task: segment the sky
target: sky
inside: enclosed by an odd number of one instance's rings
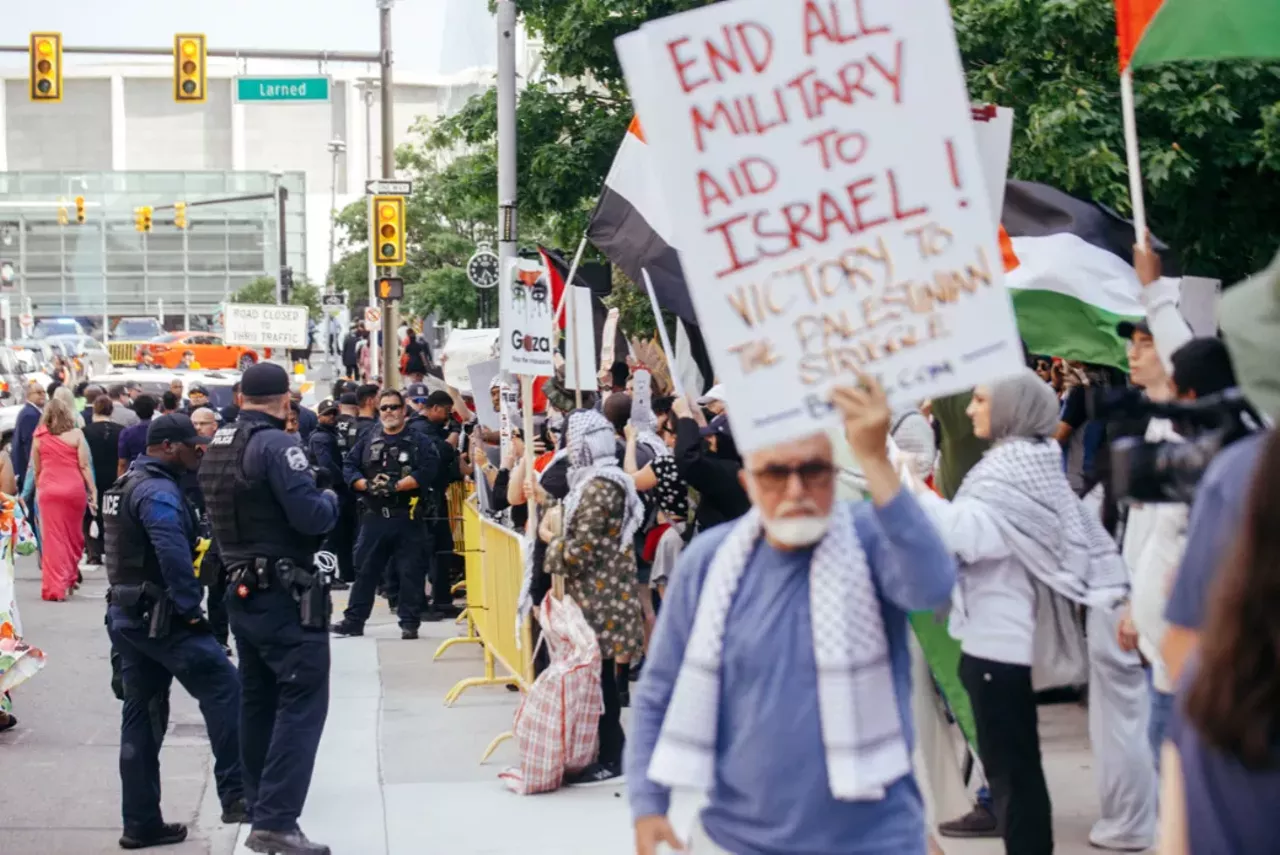
[[[25,45],[32,30],[61,31],[64,44],[146,46],[170,46],[175,32],[206,33],[210,47],[377,51],[379,39],[379,17],[375,0],[108,0],[56,0],[34,3],[0,0],[5,8],[0,18],[0,45]],[[469,67],[493,65],[497,32],[484,0],[397,0],[392,10],[392,41],[396,67],[422,74],[449,74]],[[0,69],[26,69],[26,54],[0,54]],[[68,56],[68,64],[102,62],[106,57]]]

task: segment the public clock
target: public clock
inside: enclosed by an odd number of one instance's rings
[[[472,256],[467,265],[467,274],[470,281],[476,288],[487,289],[495,287],[500,281],[499,257],[487,248],[481,248]]]

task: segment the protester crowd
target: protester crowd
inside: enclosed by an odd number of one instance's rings
[[[628,781],[639,854],[681,843],[666,817],[672,786],[706,787],[710,797],[693,832],[695,852],[937,852],[939,837],[994,837],[1013,855],[1052,853],[1054,788],[1042,764],[1037,710],[1046,702],[1087,703],[1100,810],[1088,842],[1114,851],[1274,852],[1267,805],[1280,804],[1280,681],[1272,568],[1277,442],[1261,423],[1214,458],[1191,503],[1142,494],[1121,441],[1201,442],[1202,423],[1148,411],[1148,404],[1218,405],[1243,391],[1270,418],[1277,384],[1266,358],[1237,359],[1260,340],[1193,337],[1154,255],[1137,253],[1148,316],[1115,329],[1126,344],[1129,371],[1026,352],[1024,371],[955,396],[892,408],[869,377],[833,393],[844,429],[744,455],[739,452],[722,388],[677,396],[666,366],[618,360],[601,372],[596,391],[567,390],[563,373],[540,379],[529,419],[500,379],[466,397],[448,386],[425,341],[402,329],[399,389],[379,386],[363,324],[326,333],[347,374],[313,412],[295,400],[287,421],[318,480],[339,494],[341,519],[322,547],[335,558],[335,589],[350,589],[348,609],[331,626],[337,636],[361,635],[379,596],[393,609],[405,640],[416,639],[420,622],[455,618],[462,571],[448,506],[454,485],[474,494],[480,513],[526,539],[524,608],[541,621],[547,597],[571,599],[599,648],[598,701],[590,761],[565,770],[561,784],[575,786]],[[30,388],[4,465],[36,524],[45,600],[64,600],[78,587],[80,562],[102,559],[101,496],[145,449],[148,423],[160,415],[186,412],[205,437],[237,417],[238,402],[216,413],[198,385],[185,398],[180,383],[157,400],[133,385],[69,387]],[[973,809],[960,817],[936,815],[949,765],[936,754],[966,752],[964,781]],[[225,647],[228,633],[215,547],[200,560],[213,630]],[[955,673],[942,673],[924,642],[929,627],[942,627],[960,652]],[[916,735],[935,725],[955,738],[922,752]],[[539,647],[534,672],[546,673],[553,659]]]

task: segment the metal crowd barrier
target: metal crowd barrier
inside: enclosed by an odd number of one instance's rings
[[[483,518],[477,508],[475,499],[471,498],[461,504],[461,537],[455,540],[457,550],[465,562],[466,610],[463,617],[467,626],[466,635],[444,641],[435,653],[436,660],[452,646],[477,643],[483,647],[484,676],[464,679],[455,684],[445,697],[446,706],[450,706],[468,689],[477,686],[510,685],[526,690],[532,682],[532,655],[531,632],[528,620],[517,621],[517,606],[524,573],[521,541],[515,533]],[[503,740],[505,735],[495,740],[489,751]]]

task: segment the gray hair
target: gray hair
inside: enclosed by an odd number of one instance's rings
[[[990,431],[992,440],[1020,437],[1031,438],[1045,438],[1053,435],[1059,421],[1059,401],[1052,388],[1030,369],[1022,368],[1019,373],[990,385]]]

